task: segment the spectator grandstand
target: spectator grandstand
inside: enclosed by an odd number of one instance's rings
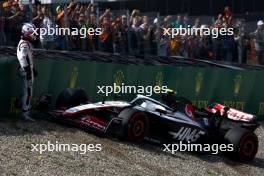
[[[70,28],[85,29],[87,32],[89,28],[102,28],[102,34],[98,36],[96,35],[88,35],[84,37],[73,35],[42,35],[36,43],[35,47],[44,49],[78,51],[90,51],[88,52],[100,51],[124,55],[148,55],[171,56],[180,56],[190,59],[202,59],[241,63],[260,64],[264,65],[264,31],[263,14],[254,15],[250,14],[246,15],[241,15],[233,14],[232,9],[224,6],[222,12],[213,16],[190,16],[187,14],[177,14],[162,16],[157,12],[141,12],[137,9],[131,11],[124,9],[100,9],[97,3],[81,3],[71,2],[67,4],[52,4],[28,3],[24,4],[23,1],[14,1],[10,0],[0,2],[0,46],[16,46],[20,38],[20,31],[21,27],[24,22],[32,21],[38,28]],[[174,38],[169,36],[163,35],[163,29],[172,27],[176,28],[189,25],[195,28],[204,28],[202,27],[215,28],[230,27],[234,29],[234,35],[230,36],[221,36],[214,38],[207,36],[198,36],[179,35]]]

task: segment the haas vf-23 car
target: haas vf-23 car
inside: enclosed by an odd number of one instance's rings
[[[254,158],[258,150],[258,139],[254,131],[259,126],[254,115],[249,114],[218,104],[213,104],[208,107],[201,109],[194,107],[189,100],[179,97],[171,97],[169,102],[167,98],[161,102],[146,96],[138,95],[130,102],[124,101],[104,101],[90,104],[87,100],[87,95],[83,89],[67,89],[59,95],[57,99],[55,108],[50,108],[49,103],[51,98],[47,95],[41,96],[37,104],[37,108],[48,113],[50,118],[57,121],[64,122],[92,131],[98,134],[116,135],[121,138],[135,142],[139,142],[146,140],[157,141],[161,143],[175,143],[179,142],[200,143],[204,143],[233,144],[234,151],[227,153],[231,157],[238,160],[250,160]]]

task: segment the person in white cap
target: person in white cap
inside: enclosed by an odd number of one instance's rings
[[[255,32],[254,31],[254,35],[255,39],[254,38],[255,45],[257,56],[257,58],[259,62],[259,64],[264,65],[264,24],[263,20],[261,20],[257,22],[257,28]]]

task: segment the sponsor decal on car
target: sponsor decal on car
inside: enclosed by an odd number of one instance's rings
[[[99,131],[104,131],[106,128],[106,123],[92,116],[87,116],[83,118],[82,117],[82,122],[88,126],[94,129],[101,130]]]
[[[184,127],[180,127],[182,128],[177,132],[174,132],[170,131],[169,134],[170,134],[174,137],[172,138],[175,139],[182,141],[188,141],[193,142],[198,141],[196,140],[200,138],[200,136],[205,134],[205,132],[200,130],[194,129]]]
[[[225,111],[226,106],[220,104],[216,104],[212,107],[214,108],[208,108],[208,111],[212,113],[217,113],[219,111],[222,117],[226,112],[227,117],[230,119],[237,121],[243,121],[248,122],[254,119],[254,115],[243,112],[232,108],[229,108],[228,111]]]

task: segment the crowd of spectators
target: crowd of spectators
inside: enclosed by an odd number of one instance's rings
[[[102,28],[102,34],[98,36],[96,35],[88,35],[84,38],[77,36],[45,35],[40,38],[36,44],[37,47],[45,49],[75,50],[80,51],[101,51],[119,54],[149,55],[172,56],[181,56],[187,58],[218,60],[232,62],[246,63],[247,60],[255,56],[260,64],[264,64],[264,23],[260,20],[256,25],[258,29],[252,29],[252,33],[245,33],[244,28],[245,24],[243,20],[234,19],[231,9],[227,7],[217,16],[213,22],[208,23],[204,23],[200,18],[196,18],[192,25],[187,15],[177,15],[176,18],[170,15],[163,17],[150,17],[143,14],[137,9],[133,10],[131,14],[116,14],[108,8],[100,13],[96,5],[89,3],[71,3],[66,6],[54,5],[43,5],[39,4],[23,5],[17,2],[8,1],[0,4],[0,45],[16,46],[20,38],[20,33],[21,27],[24,22],[32,21],[37,28],[54,28],[57,26],[60,28],[70,27],[68,28]],[[179,35],[173,38],[167,35],[163,35],[163,28],[177,28],[190,25],[194,28],[234,28],[234,35],[220,36],[213,38],[211,36],[199,35],[193,36],[183,35]]]

